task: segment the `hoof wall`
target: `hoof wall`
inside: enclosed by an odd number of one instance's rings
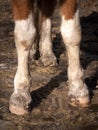
[[[77,98],[71,98],[70,102],[69,103],[70,105],[74,107],[78,107],[82,108],[89,107],[90,106],[90,102],[89,98],[85,97],[86,98],[81,98],[75,99]]]
[[[29,112],[29,111],[24,109],[24,108],[12,105],[10,105],[9,108],[10,112],[17,115],[22,115],[30,113]]]

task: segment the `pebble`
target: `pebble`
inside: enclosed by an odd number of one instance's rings
[[[8,69],[9,68],[7,64],[3,63],[1,63],[0,66],[0,70],[4,69]]]

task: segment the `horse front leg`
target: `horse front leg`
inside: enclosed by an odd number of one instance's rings
[[[11,96],[10,100],[9,109],[11,112],[12,113],[19,115],[22,115],[28,112],[29,106],[29,105],[31,102],[32,101],[30,93],[30,76],[28,64],[28,60],[31,46],[34,40],[35,34],[35,28],[33,24],[34,19],[33,17],[33,13],[32,13],[30,5],[29,0],[19,1],[12,0],[13,10],[14,17],[15,23],[15,31],[14,29],[15,36],[15,40],[17,52],[18,58],[18,65],[16,74],[14,80],[14,91]]]
[[[66,46],[68,57],[68,71],[69,89],[68,95],[69,97],[69,103],[74,106],[79,107],[84,107],[88,106],[90,100],[89,97],[89,93],[86,85],[84,81],[84,73],[80,63],[80,49],[81,33],[81,29],[79,21],[79,15],[78,4],[77,0],[72,0],[74,1],[68,0],[63,0],[62,4],[61,2],[61,7],[60,9],[62,18],[61,27],[61,32],[63,39],[64,42]]]

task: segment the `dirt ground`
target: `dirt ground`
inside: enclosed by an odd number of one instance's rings
[[[67,102],[67,63],[66,50],[64,47],[62,39],[59,31],[60,19],[58,14],[58,10],[56,10],[52,19],[52,35],[54,50],[54,52],[57,57],[59,64],[59,66],[55,68],[51,67],[44,67],[36,66],[35,63],[30,62],[31,76],[32,78],[31,93],[33,101],[32,107],[32,111],[30,114],[23,116],[17,116],[9,112],[8,108],[9,100],[10,96],[13,91],[13,81],[17,66],[16,50],[15,46],[13,33],[14,25],[12,17],[11,7],[10,4],[10,0],[0,0],[0,130],[98,130],[98,72],[98,0],[81,0],[80,7],[80,11],[82,31],[83,35],[81,45],[81,63],[85,71],[85,81],[87,84],[90,91],[92,97],[91,102],[91,107],[83,109],[78,108],[74,108],[68,105]]]

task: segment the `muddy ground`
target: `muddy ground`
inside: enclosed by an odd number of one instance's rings
[[[64,47],[62,39],[59,30],[60,19],[58,15],[58,10],[56,10],[52,19],[52,36],[55,54],[58,58],[59,66],[55,68],[51,67],[42,67],[36,66],[31,60],[30,64],[31,74],[32,78],[31,93],[33,99],[32,110],[30,114],[23,116],[17,116],[9,112],[8,108],[9,100],[10,96],[13,91],[13,81],[17,66],[16,52],[13,33],[14,24],[13,22],[11,8],[10,4],[10,0],[0,0],[0,130],[98,130],[98,80],[97,82],[98,76],[98,0],[82,0],[81,2],[80,11],[82,31],[83,35],[81,45],[81,63],[85,71],[85,81],[87,84],[89,89],[92,96],[91,103],[91,107],[83,109],[70,107],[67,103],[67,71],[66,73],[67,63],[66,50]]]

